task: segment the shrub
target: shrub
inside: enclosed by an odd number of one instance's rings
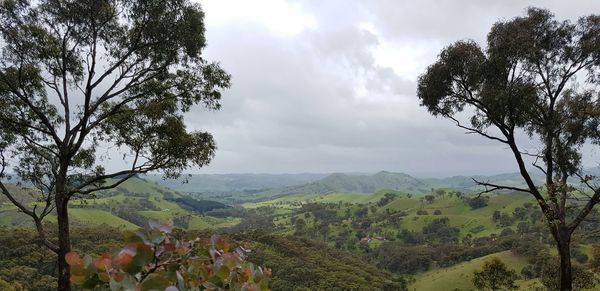
[[[197,289],[226,290],[268,290],[268,278],[271,274],[271,270],[255,266],[245,260],[245,251],[242,247],[231,251],[228,243],[217,236],[213,236],[207,241],[197,238],[190,240],[183,239],[172,232],[172,226],[161,224],[155,221],[149,221],[149,228],[135,232],[127,231],[124,234],[126,245],[119,251],[112,253],[106,253],[95,259],[88,255],[81,257],[77,252],[71,252],[66,255],[66,260],[71,270],[71,282],[85,289],[138,290],[192,290]]]

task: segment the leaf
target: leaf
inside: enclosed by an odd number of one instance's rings
[[[133,259],[133,263],[138,266],[143,266],[151,262],[154,258],[154,252],[152,248],[145,244],[139,243],[135,245],[136,249],[136,254]]]
[[[101,270],[105,270],[111,266],[111,260],[109,255],[108,254],[104,254],[103,256],[99,258],[94,261],[94,266],[99,269]]]
[[[143,239],[144,238],[140,236],[141,234],[142,233],[135,232],[128,230],[127,230],[123,232],[124,241],[127,243],[140,243],[144,241]]]
[[[86,276],[84,275],[71,275],[70,280],[71,283],[75,284],[80,285],[84,283],[86,279]]]
[[[153,231],[150,235],[150,239],[153,244],[158,245],[162,243],[166,238],[166,237],[162,232]]]
[[[82,285],[83,288],[86,289],[92,289],[100,283],[100,282],[99,278],[97,274],[93,274],[92,276],[87,277],[85,281]]]
[[[65,255],[65,259],[68,265],[69,264],[71,266],[79,265],[83,266],[83,260],[79,255],[79,254],[73,251],[71,251]]]
[[[86,269],[90,267],[93,267],[93,260],[91,256],[89,255],[85,255],[83,259],[84,265]]]
[[[173,226],[170,224],[161,224],[159,221],[151,219],[148,222],[150,229],[159,231],[167,234],[172,232]]]
[[[214,235],[211,237],[211,241],[217,250],[221,250],[225,252],[229,252],[230,248],[229,244],[222,238],[216,235]]]
[[[150,274],[141,284],[141,290],[143,291],[158,290],[164,290],[170,286],[171,286],[171,283],[167,279],[162,276],[158,274]]]
[[[110,282],[110,278],[111,279],[109,275],[107,275],[109,274],[105,272],[102,272],[98,273],[98,276],[101,281],[106,283]]]
[[[229,277],[230,273],[230,269],[226,266],[222,266],[217,273],[216,276],[220,278],[220,279],[224,281],[225,280]]]

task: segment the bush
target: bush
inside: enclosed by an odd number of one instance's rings
[[[415,213],[418,215],[428,215],[428,212],[426,210],[422,209],[420,210],[419,210]]]
[[[134,232],[128,231],[124,233],[126,245],[120,251],[112,253],[105,253],[101,257],[94,259],[87,255],[83,258],[76,252],[72,251],[65,256],[71,270],[71,282],[85,289],[90,289],[133,290],[186,290],[197,289],[254,290],[268,290],[268,278],[271,274],[271,270],[257,267],[245,260],[245,250],[241,248],[231,251],[228,243],[217,236],[211,237],[210,241],[204,241],[199,238],[192,240],[182,239],[172,232],[172,227],[168,225],[162,225],[155,221],[149,221],[149,229]]]
[[[436,215],[441,215],[442,213],[442,211],[438,209],[436,209],[433,214]]]
[[[477,209],[482,208],[487,206],[487,202],[488,198],[483,196],[479,196],[474,198],[468,199],[468,203],[471,208],[473,209]]]
[[[541,270],[540,278],[543,285],[549,290],[559,290],[560,284],[560,265],[558,259],[551,259],[546,262],[543,266]],[[595,287],[598,283],[598,281],[595,277],[593,273],[589,271],[582,266],[578,264],[572,264],[573,289],[576,290],[590,289]]]
[[[516,290],[517,286],[513,283],[517,278],[517,274],[513,271],[508,269],[504,263],[498,258],[495,257],[490,260],[485,262],[482,271],[475,271],[474,274],[473,283],[478,290],[498,290],[502,289],[511,290]]]

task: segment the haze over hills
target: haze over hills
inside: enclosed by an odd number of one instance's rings
[[[422,194],[431,192],[431,189],[444,188],[465,192],[471,192],[483,189],[474,180],[513,186],[526,186],[518,173],[511,173],[488,176],[458,176],[443,178],[419,178],[403,173],[382,171],[374,174],[350,174],[344,173],[322,174],[235,174],[191,175],[185,184],[177,180],[163,180],[157,175],[147,176],[147,178],[167,187],[183,192],[202,194],[231,194],[238,193],[253,194],[257,199],[266,197],[279,196],[301,193],[323,193],[336,192],[359,193],[372,193],[384,189],[390,189],[413,194]]]
[[[184,192],[193,193],[204,193],[208,194],[213,193],[238,192],[245,191],[256,191],[304,184],[319,180],[327,176],[328,174],[313,173],[291,174],[255,174],[197,174],[186,177],[182,177],[182,179],[163,179],[161,175],[146,175],[144,178],[158,183],[164,186]]]

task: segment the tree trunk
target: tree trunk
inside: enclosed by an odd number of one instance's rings
[[[56,201],[56,205],[58,228],[58,290],[65,291],[71,291],[70,278],[70,271],[69,266],[66,261],[65,256],[71,250],[70,235],[69,225],[68,208],[68,200],[64,197],[57,197]]]
[[[560,291],[572,291],[572,273],[570,255],[570,235],[563,233],[559,234],[557,242],[557,247],[560,258]]]

